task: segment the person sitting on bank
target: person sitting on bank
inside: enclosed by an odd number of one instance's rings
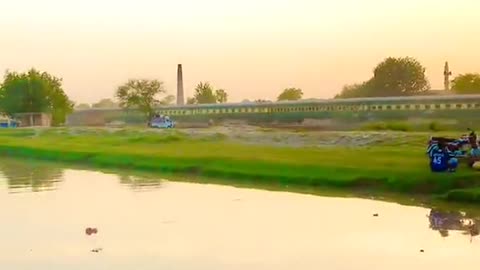
[[[448,151],[444,142],[439,142],[437,147],[431,148],[429,153],[430,161],[430,167],[432,172],[453,172],[457,169],[458,161],[453,155],[453,154]]]
[[[471,148],[469,154],[469,163],[470,167],[472,167],[474,163],[480,161],[480,149],[478,145],[477,138],[476,134],[470,136],[470,142]]]

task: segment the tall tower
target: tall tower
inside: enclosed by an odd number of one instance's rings
[[[448,62],[445,62],[444,71],[444,89],[445,91],[449,91],[450,89],[450,77],[452,74],[452,73],[449,69],[449,67]]]
[[[184,105],[184,97],[183,80],[182,65],[180,64],[178,64],[177,73],[177,105]]]

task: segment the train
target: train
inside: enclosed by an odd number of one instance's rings
[[[480,95],[446,95],[436,96],[427,96],[378,97],[370,98],[330,99],[311,99],[295,101],[226,103],[216,104],[176,105],[162,106],[155,109],[158,114],[171,116],[178,123],[211,122],[222,122],[232,120],[240,120],[250,123],[302,123],[306,120],[334,120],[352,125],[367,121],[379,120],[434,119],[450,120],[464,123],[466,125],[474,123],[480,112]],[[122,109],[89,109],[75,111],[67,118],[67,125],[101,126],[115,121],[119,121],[128,124],[140,124],[145,122],[144,116],[138,111],[133,109],[128,110]]]

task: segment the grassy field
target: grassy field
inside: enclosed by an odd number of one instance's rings
[[[158,132],[124,129],[60,129],[32,129],[0,130],[0,154],[5,156],[26,157],[46,160],[78,163],[102,167],[135,169],[155,172],[182,173],[211,177],[244,180],[266,184],[343,188],[394,192],[410,194],[428,194],[454,201],[465,201],[476,202],[480,201],[480,174],[462,166],[455,174],[433,174],[429,170],[425,152],[426,133],[410,134],[401,141],[395,140],[387,140],[361,146],[339,145],[332,147],[286,147],[246,144],[229,139],[229,136],[221,133],[212,133],[193,137],[184,132],[174,130]]]

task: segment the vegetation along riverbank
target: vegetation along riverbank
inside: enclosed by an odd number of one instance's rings
[[[429,171],[427,159],[425,155],[425,144],[428,137],[427,133],[365,132],[302,132],[261,129],[245,127],[237,129],[228,128],[197,130],[192,129],[178,130],[113,129],[64,128],[0,130],[0,152],[2,156],[25,157],[90,165],[102,167],[124,168],[157,172],[172,172],[241,180],[258,181],[259,185],[267,183],[312,187],[327,187],[362,190],[397,192],[407,194],[426,194],[454,201],[480,202],[480,173],[461,166],[457,173],[445,174],[433,174]]]

